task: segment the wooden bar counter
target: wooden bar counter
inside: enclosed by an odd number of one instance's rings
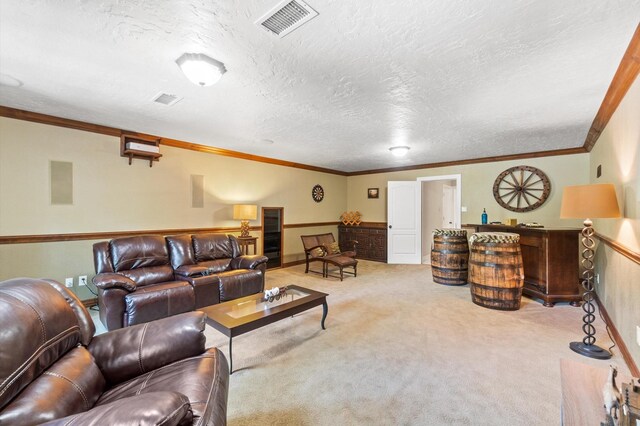
[[[524,282],[523,294],[533,298],[541,299],[546,307],[552,307],[557,302],[568,302],[578,307],[582,297],[579,274],[579,243],[580,229],[572,228],[531,228],[502,225],[465,225],[465,227],[474,227],[477,232],[509,232],[519,234],[522,253],[524,273],[525,277]]]

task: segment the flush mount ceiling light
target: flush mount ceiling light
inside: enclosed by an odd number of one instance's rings
[[[389,149],[393,155],[397,157],[401,157],[405,156],[410,149],[410,147],[406,146],[394,146],[390,148]]]
[[[222,76],[226,71],[224,64],[204,54],[188,53],[184,53],[175,61],[187,78],[195,84],[202,86],[209,86],[215,84]]]

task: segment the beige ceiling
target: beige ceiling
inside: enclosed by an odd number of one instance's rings
[[[640,18],[639,0],[450,0],[360,1],[311,0],[307,1],[320,15],[282,39],[272,36],[253,23],[278,2],[274,0],[199,1],[195,0],[104,0],[0,1],[0,105],[331,169],[356,171],[577,147],[581,146]],[[174,62],[184,52],[202,52],[223,62],[228,71],[217,85],[201,88],[189,83]],[[184,98],[171,108],[150,101],[160,91]],[[410,145],[410,153],[400,160],[390,155],[389,146]]]

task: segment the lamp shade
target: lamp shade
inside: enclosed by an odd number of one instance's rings
[[[233,220],[257,220],[257,205],[252,205],[241,204],[233,206]]]
[[[583,219],[588,218],[615,218],[621,216],[617,201],[615,189],[612,184],[593,184],[589,185],[569,186],[564,188],[560,216],[562,218],[579,218]]]

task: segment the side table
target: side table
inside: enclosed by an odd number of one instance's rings
[[[248,255],[249,247],[251,244],[253,247],[253,252],[254,256],[256,254],[257,246],[257,241],[258,237],[250,236],[248,237],[237,237],[237,238],[242,254],[247,255]]]

